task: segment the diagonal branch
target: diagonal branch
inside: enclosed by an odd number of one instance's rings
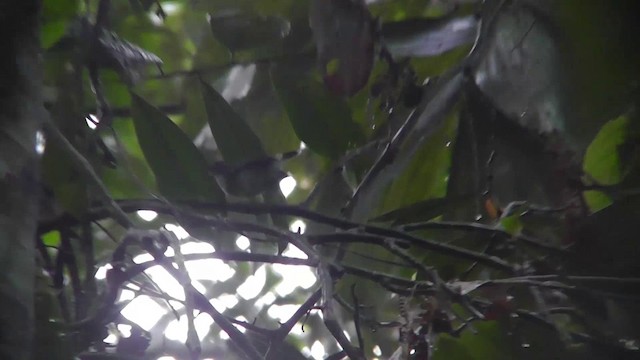
[[[252,203],[228,203],[224,204],[195,202],[177,203],[187,205],[192,209],[235,212],[249,214],[273,214],[293,216],[328,225],[344,230],[355,229],[366,234],[351,233],[347,236],[355,236],[362,242],[380,242],[385,238],[393,238],[448,256],[476,261],[486,266],[511,274],[515,273],[514,266],[499,258],[467,249],[414,236],[397,230],[371,225],[362,224],[325,215],[295,206]],[[229,226],[233,224],[238,228],[249,227],[261,232],[266,231],[289,240],[297,246],[302,238],[298,235],[270,228],[262,227],[256,224],[231,222],[195,214],[184,214],[188,216],[200,220],[213,226]],[[143,209],[149,209],[160,213],[173,214],[173,209],[157,200],[121,200],[117,202],[126,212],[132,212]],[[57,228],[63,225],[68,226],[78,223],[78,220],[67,214],[56,219],[40,224],[38,232],[43,233]],[[109,216],[105,208],[94,208],[86,215],[92,220],[97,220]],[[300,249],[312,255],[316,252],[302,244]]]
[[[65,151],[82,177],[97,188],[97,192],[104,203],[110,215],[123,227],[127,229],[132,228],[133,224],[126,214],[110,195],[108,190],[89,162],[69,141],[60,131],[50,118],[46,118],[43,125],[45,132],[49,138],[58,143],[61,148]]]

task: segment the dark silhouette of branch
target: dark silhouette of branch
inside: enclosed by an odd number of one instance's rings
[[[174,267],[172,262],[168,260],[161,248],[157,246],[156,241],[152,236],[142,238],[143,246],[165,270],[183,286],[185,291],[185,297],[192,296],[194,308],[205,312],[211,316],[214,321],[224,332],[228,334],[231,340],[244,354],[246,358],[253,360],[261,360],[263,357],[243,333],[238,330],[224,315],[215,309],[204,295],[194,288],[190,281],[183,281],[184,274]]]
[[[102,217],[113,216],[114,220],[120,224],[123,228],[132,228],[133,224],[126,214],[110,195],[108,190],[89,162],[68,140],[60,131],[51,119],[47,118],[44,123],[44,130],[47,136],[63,148],[71,160],[76,169],[87,181],[95,186],[100,197],[109,211],[108,215]],[[73,225],[77,225],[79,221],[75,218]]]
[[[358,298],[356,294],[356,284],[354,283],[351,287],[351,294],[354,306],[354,324],[358,342],[359,349],[364,349],[364,342],[361,330],[360,323],[360,306]]]
[[[183,256],[185,261],[209,259],[219,259],[225,261],[236,261],[262,263],[281,264],[296,266],[301,266],[299,265],[315,267],[317,263],[311,260],[272,255],[250,253],[244,252],[233,252],[218,251],[209,253],[185,254]],[[157,265],[154,260],[135,264],[128,267],[124,272],[126,279],[130,279],[151,267]],[[166,256],[170,261],[173,257]]]
[[[325,215],[295,206],[252,203],[229,203],[223,204],[194,202],[196,203],[176,203],[193,209],[235,212],[257,215],[262,214],[273,214],[293,216],[335,227],[342,230],[356,229],[364,234],[344,235],[333,235],[337,236],[344,236],[345,240],[352,241],[356,238],[360,239],[359,242],[378,242],[385,238],[392,238],[445,255],[477,262],[486,266],[511,274],[515,273],[514,267],[502,259],[467,249],[414,236],[397,230],[353,222]],[[173,214],[174,210],[157,200],[120,200],[116,202],[124,211],[129,212],[146,209],[166,214]],[[68,213],[56,219],[41,223],[38,232],[43,233],[58,228],[63,225],[70,226],[79,222]],[[276,236],[292,237],[291,232],[287,233],[249,223],[242,224],[259,231],[274,232]],[[86,216],[93,221],[104,218],[110,215],[102,208],[94,208]],[[183,214],[190,217],[198,218],[202,221],[221,226],[230,226],[231,223],[211,218],[204,218],[200,215]]]
[[[316,303],[320,300],[322,292],[320,289],[314,292],[304,303],[300,305],[294,314],[274,332],[270,339],[270,346],[265,358],[268,360],[275,360],[276,352],[279,346],[292,329],[302,317],[315,307]]]
[[[346,336],[344,331],[341,326],[335,311],[334,288],[334,284],[335,280],[331,266],[325,262],[320,262],[318,266],[318,279],[322,290],[321,295],[322,303],[321,307],[323,316],[323,321],[326,327],[351,360],[365,360],[362,349],[354,347]]]

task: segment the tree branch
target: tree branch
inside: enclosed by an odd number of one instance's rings
[[[249,214],[273,214],[293,216],[336,227],[343,230],[356,229],[367,234],[348,233],[349,235],[333,235],[358,238],[363,242],[375,242],[380,241],[384,238],[394,238],[448,256],[475,261],[484,265],[507,273],[514,274],[515,270],[513,266],[501,259],[481,253],[454,246],[425,239],[391,229],[370,225],[362,224],[328,216],[295,206],[285,205],[250,203],[228,203],[224,204],[193,202],[180,203],[193,209],[234,212]],[[133,212],[138,210],[147,209],[166,214],[173,214],[173,209],[157,200],[120,200],[116,203],[121,206],[124,211]],[[259,227],[255,224],[247,223],[239,224],[194,214],[184,214],[196,218],[200,218],[203,222],[218,226],[229,226],[234,223],[237,227],[248,226],[260,231],[268,231],[277,236],[291,238],[291,234],[269,228]],[[40,224],[39,232],[43,233],[57,228],[62,225],[73,225],[79,222],[71,216],[66,214],[56,219]],[[89,211],[88,217],[94,221],[109,216],[108,212],[102,208],[94,208]],[[294,237],[293,241],[297,241]]]

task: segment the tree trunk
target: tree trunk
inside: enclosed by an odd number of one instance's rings
[[[0,2],[0,359],[31,359],[34,314],[33,303],[35,266],[34,255],[34,240],[37,217],[37,196],[38,182],[36,140],[45,112],[42,99],[42,71],[40,61],[39,28],[40,0],[5,0]]]

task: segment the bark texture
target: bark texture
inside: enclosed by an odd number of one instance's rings
[[[37,219],[37,196],[38,182],[36,140],[45,112],[42,99],[42,74],[40,56],[39,32],[40,0],[5,0],[0,2],[0,283],[0,359],[13,360],[25,360],[31,358],[34,323],[33,297],[35,264],[34,257],[34,238]]]

